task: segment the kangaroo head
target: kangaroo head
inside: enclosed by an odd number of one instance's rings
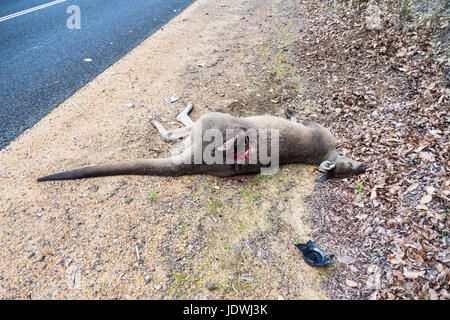
[[[333,177],[339,178],[343,178],[355,175],[360,174],[366,171],[368,167],[366,164],[356,161],[344,156],[340,155],[335,161],[336,165],[333,171],[332,170]]]
[[[327,172],[316,179],[317,182],[322,182],[327,180],[331,178],[344,178],[360,174],[366,171],[368,167],[366,164],[353,160],[347,157],[342,155],[338,155],[334,161],[326,161],[322,162],[319,168]]]

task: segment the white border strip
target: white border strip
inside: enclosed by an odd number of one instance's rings
[[[38,10],[51,6],[55,5],[59,3],[65,2],[67,0],[57,0],[39,6],[33,7],[29,9],[24,10],[19,12],[8,15],[0,18],[0,22],[2,22],[19,16]]]

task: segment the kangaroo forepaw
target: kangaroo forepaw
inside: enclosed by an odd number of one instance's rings
[[[186,112],[186,114],[189,114],[193,108],[193,104],[190,100],[187,104],[186,108],[185,108],[184,112]]]
[[[296,119],[294,111],[290,109],[286,109],[285,111],[285,115],[287,119],[295,123],[297,123],[297,119]]]
[[[188,102],[186,107],[176,118],[177,120],[186,126],[190,126],[194,123],[193,122],[189,117],[188,115],[191,111],[193,107],[193,103],[192,102]]]
[[[285,115],[287,119],[289,119],[295,116],[295,115],[294,111],[290,109],[286,109],[285,111]]]
[[[180,121],[184,118],[192,111],[193,107],[193,103],[189,101],[187,104],[186,108],[175,118],[179,121]]]

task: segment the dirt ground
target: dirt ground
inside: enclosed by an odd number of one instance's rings
[[[210,111],[221,111],[239,115],[271,114],[282,116],[286,101],[302,89],[302,80],[285,60],[282,49],[293,42],[294,28],[283,17],[284,1],[198,0],[168,24],[68,99],[0,152],[0,298],[5,299],[293,299],[327,299],[319,285],[330,270],[313,268],[306,265],[294,244],[309,240],[311,228],[303,199],[312,192],[316,175],[305,165],[284,166],[275,176],[256,176],[222,179],[206,176],[192,176],[175,178],[127,176],[44,183],[36,183],[37,177],[82,166],[112,161],[162,157],[170,154],[172,148],[179,148],[182,143],[164,143],[148,120],[154,116],[170,128],[178,127],[175,117],[189,101],[194,101],[193,120]],[[179,97],[179,101],[169,104],[164,100],[172,96]],[[283,75],[286,81],[277,80],[271,74]]]

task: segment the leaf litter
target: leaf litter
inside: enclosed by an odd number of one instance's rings
[[[412,0],[408,2],[390,0],[374,1],[319,1],[303,0],[298,3],[290,3],[288,17],[301,32],[293,45],[286,49],[288,57],[306,81],[304,88],[290,104],[297,112],[327,126],[339,139],[339,149],[356,159],[366,162],[370,168],[364,175],[318,185],[308,199],[314,231],[312,239],[329,247],[334,247],[339,255],[352,257],[356,261],[350,265],[343,263],[333,270],[323,285],[332,298],[343,299],[449,299],[449,277],[450,256],[446,243],[450,223],[448,218],[450,186],[449,177],[449,83],[448,46],[449,42],[448,5],[443,1],[433,1],[434,6],[423,1]],[[316,106],[313,111],[307,109],[308,103]]]

